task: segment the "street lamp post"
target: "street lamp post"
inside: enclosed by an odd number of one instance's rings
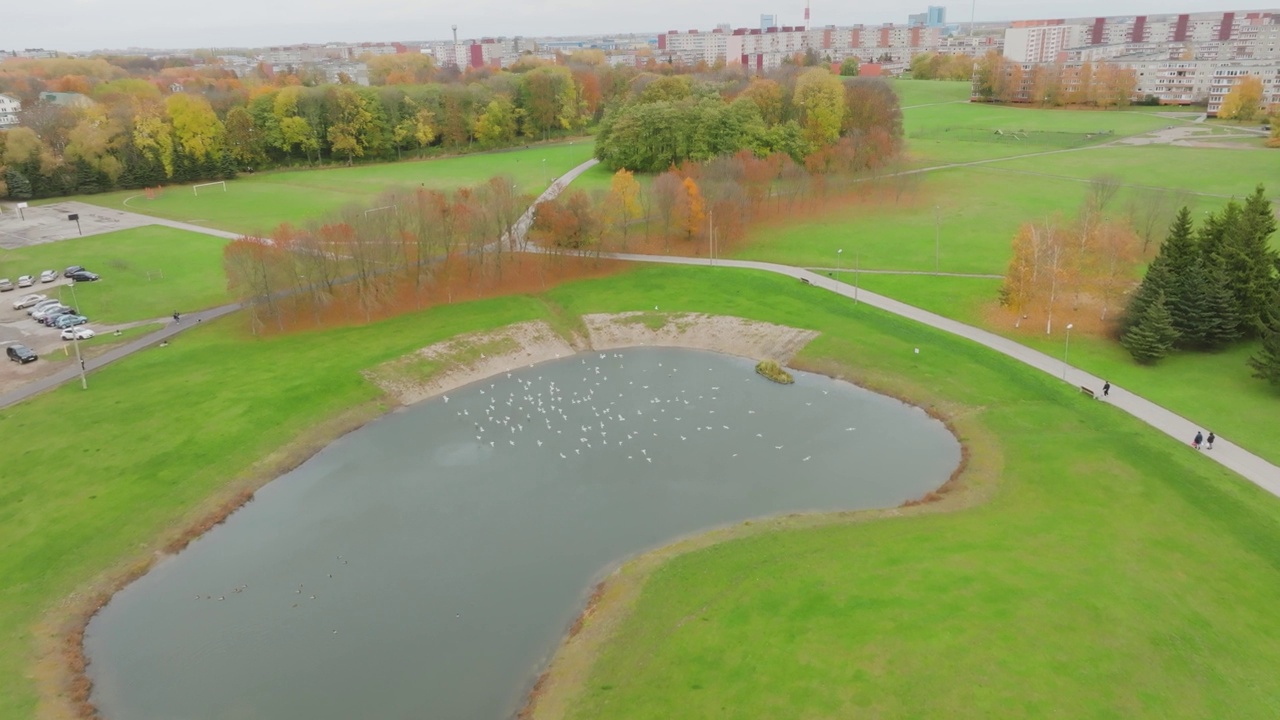
[[[839,276],[841,272],[841,261],[842,257],[843,249],[837,249],[837,266],[836,275],[837,287],[839,282]]]
[[[546,187],[548,183],[547,177],[546,164],[546,160],[544,157],[541,162],[542,162],[543,180],[543,186]]]
[[[72,339],[76,354],[82,388],[87,390],[87,380],[85,370],[85,365],[79,347],[77,326],[71,326],[72,334]],[[70,286],[73,297],[73,303],[78,314],[81,310],[76,295],[74,287],[74,279]],[[59,293],[60,293],[63,286],[59,286]]]
[[[1068,357],[1070,333],[1074,325],[1069,323],[1066,327],[1066,334],[1064,344],[1064,352],[1063,363],[1062,378],[1065,382],[1066,378],[1068,365]]]

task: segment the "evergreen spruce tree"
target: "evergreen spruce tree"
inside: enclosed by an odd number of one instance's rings
[[[1168,355],[1177,336],[1177,332],[1174,328],[1170,314],[1165,304],[1165,298],[1161,292],[1152,303],[1147,306],[1141,317],[1122,337],[1121,342],[1135,360],[1142,364],[1153,364]]]
[[[1168,290],[1170,283],[1170,277],[1164,260],[1161,256],[1157,256],[1150,265],[1147,272],[1139,286],[1130,297],[1121,322],[1121,335],[1125,334],[1129,329],[1140,322],[1146,312],[1147,308]]]
[[[5,183],[8,189],[8,195],[11,199],[20,200],[27,200],[32,198],[32,185],[30,181],[24,174],[13,168],[7,168],[4,173],[4,177]]]
[[[1203,307],[1207,321],[1202,338],[1203,346],[1207,349],[1220,349],[1240,339],[1239,316],[1235,298],[1228,283],[1226,274],[1220,262],[1215,262],[1206,269]]]
[[[1159,251],[1169,275],[1164,291],[1167,306],[1178,334],[1176,346],[1186,348],[1200,348],[1204,346],[1208,327],[1211,323],[1204,304],[1204,295],[1207,284],[1203,256],[1194,233],[1189,209],[1184,205],[1171,225],[1168,234]]]
[[[1275,229],[1274,220],[1262,216],[1271,214],[1271,208],[1260,187],[1242,206],[1234,201],[1229,202],[1220,213],[1207,222],[1202,233],[1202,251],[1207,255],[1216,255],[1221,258],[1229,287],[1235,299],[1242,334],[1247,337],[1260,337],[1265,328],[1263,315],[1275,284],[1275,253],[1268,248],[1268,239]]]
[[[1274,328],[1269,328],[1263,337],[1262,346],[1258,352],[1247,361],[1253,372],[1254,377],[1265,380],[1274,387],[1280,389],[1280,329]]]

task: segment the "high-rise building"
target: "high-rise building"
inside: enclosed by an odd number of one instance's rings
[[[768,32],[771,28],[775,29],[778,27],[777,20],[777,16],[773,14],[761,14],[760,19],[760,28],[761,32]]]
[[[942,27],[946,25],[946,8],[942,6],[929,6],[927,9],[927,16],[925,25],[928,27]]]

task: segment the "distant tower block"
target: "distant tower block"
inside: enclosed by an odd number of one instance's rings
[[[804,13],[804,23],[805,29],[807,32],[810,28],[810,4],[808,0],[806,0],[806,5]]]
[[[456,47],[458,41],[457,38],[457,32],[458,26],[456,25],[452,25],[453,42]]]

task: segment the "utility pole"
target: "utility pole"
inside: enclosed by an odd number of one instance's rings
[[[715,247],[714,224],[714,210],[708,210],[708,227],[709,249],[710,265],[715,265]]]
[[[860,262],[860,254],[855,251],[854,286],[854,304],[856,305],[858,302],[859,276]]]

